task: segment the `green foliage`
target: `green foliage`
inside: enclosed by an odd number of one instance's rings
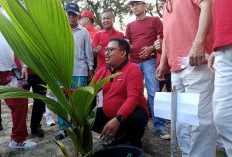
[[[132,16],[132,9],[127,5],[128,1],[129,0],[61,0],[61,1],[64,7],[67,2],[73,2],[78,3],[81,9],[81,13],[82,12],[86,10],[89,10],[94,14],[95,18],[95,25],[100,29],[104,28],[103,27],[101,21],[101,15],[102,11],[106,9],[112,11],[117,19],[118,19],[120,27],[121,30],[125,30],[126,26],[128,23],[126,22],[125,24],[125,19],[130,16]],[[160,2],[157,0],[155,1],[147,4],[148,8],[147,10],[147,14],[150,16],[155,16],[157,13],[162,19],[162,11],[164,4],[165,3]]]
[[[90,119],[89,114],[91,103],[100,88],[103,85],[118,74],[113,75],[99,82],[92,82],[89,87],[80,88],[72,94],[70,91],[72,80],[74,61],[74,42],[73,35],[66,16],[60,1],[58,0],[24,0],[25,7],[17,0],[0,0],[0,3],[8,14],[11,20],[8,20],[4,15],[0,14],[0,30],[16,55],[47,83],[48,87],[47,87],[57,98],[60,104],[53,100],[41,95],[32,93],[25,90],[12,87],[0,86],[0,99],[13,98],[34,98],[39,99],[47,103],[47,107],[69,124],[70,129],[66,129],[70,136],[76,150],[76,157],[79,151],[82,154],[91,154],[92,150],[92,138],[91,127],[94,121],[94,113]],[[59,81],[68,93],[68,99],[66,98],[58,83]],[[74,127],[67,118],[67,114],[73,119]],[[62,149],[63,152],[68,153],[61,144],[57,143]]]

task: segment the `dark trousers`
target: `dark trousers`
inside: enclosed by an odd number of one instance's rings
[[[143,109],[139,107],[137,107],[131,115],[127,117],[125,121],[123,122],[122,122],[116,135],[115,138],[120,137],[123,132],[125,132],[125,138],[126,136],[128,140],[130,144],[131,145],[136,146],[141,144],[141,138],[143,137],[146,125],[148,121],[148,117],[147,112]],[[106,123],[111,120],[103,113],[103,112],[102,108],[98,108],[97,111],[97,113],[94,125],[92,129],[94,131],[98,133],[101,133]]]
[[[160,91],[162,91],[162,90],[165,84],[166,86],[167,92],[171,92],[172,87],[171,86],[171,73],[167,74],[165,74],[164,77],[165,77],[165,81],[160,81],[159,83],[160,87]]]
[[[43,114],[45,111],[45,103],[43,101],[36,99],[34,99],[33,107],[31,117],[31,122],[30,126],[32,131],[36,131],[39,128],[41,128],[41,123],[40,125],[42,118]],[[29,90],[32,86],[33,93],[37,93],[42,95],[46,95],[46,88],[43,87],[39,84],[46,85],[46,84],[40,77],[35,74],[31,74],[33,75],[28,75],[28,84],[24,86],[24,89]]]

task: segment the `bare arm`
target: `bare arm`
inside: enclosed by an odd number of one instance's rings
[[[156,71],[156,76],[159,81],[163,81],[165,80],[164,75],[166,68],[167,61],[167,57],[165,49],[165,43],[163,39],[162,48],[162,52],[160,64]]]
[[[210,28],[212,24],[213,17],[212,12],[212,7],[213,1],[211,0],[203,0],[199,5],[199,7],[201,10],[199,21],[199,24],[198,31],[194,40],[193,45],[189,53],[189,61],[191,66],[198,66],[204,64],[205,60],[205,41],[209,32]]]

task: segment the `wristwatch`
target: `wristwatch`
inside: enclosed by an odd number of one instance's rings
[[[27,68],[29,67],[25,64],[23,64],[22,67],[23,69],[24,67]]]
[[[124,121],[124,117],[121,115],[117,115],[116,114],[115,119],[116,117],[119,122],[123,122]]]

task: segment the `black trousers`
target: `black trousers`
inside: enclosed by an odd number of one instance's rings
[[[130,144],[131,145],[136,146],[140,144],[141,144],[141,138],[143,137],[145,129],[146,126],[148,121],[148,117],[147,113],[143,108],[139,107],[137,107],[132,114],[128,116],[124,122],[122,122],[116,135],[115,138],[120,137],[123,132],[125,132],[127,138]],[[92,129],[94,131],[98,133],[101,133],[106,123],[111,120],[103,113],[103,112],[102,108],[98,108],[97,111],[97,113],[94,125]]]
[[[32,131],[36,131],[39,128],[41,128],[41,123],[40,125],[42,118],[43,114],[45,111],[45,103],[43,101],[36,99],[34,99],[33,107],[31,117],[31,122],[30,126]],[[39,84],[46,85],[46,84],[38,75],[34,74],[31,74],[33,75],[28,75],[28,84],[24,86],[24,89],[29,90],[32,86],[33,93],[37,93],[42,95],[46,95],[46,88],[43,87]]]
[[[167,92],[171,92],[172,87],[171,86],[171,73],[167,74],[165,74],[164,77],[165,77],[165,81],[161,81],[159,82],[160,90],[161,92],[164,86],[165,85],[166,85],[167,91]]]

